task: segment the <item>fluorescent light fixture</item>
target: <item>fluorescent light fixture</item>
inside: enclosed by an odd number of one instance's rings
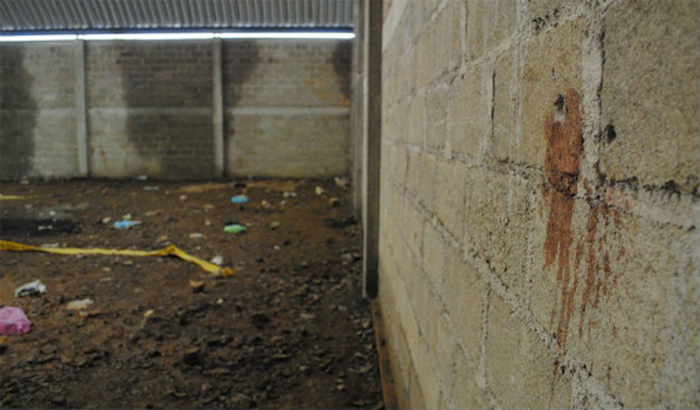
[[[44,42],[67,41],[72,41],[77,39],[77,36],[74,34],[51,34],[49,35],[39,34],[37,35],[0,35],[0,42]]]
[[[99,41],[122,40],[144,40],[149,41],[158,40],[208,40],[214,38],[214,33],[204,33],[200,32],[186,33],[170,33],[164,32],[160,33],[155,32],[151,33],[105,33],[83,34],[78,34],[76,38],[88,41]]]
[[[0,42],[43,42],[80,40],[93,41],[157,41],[180,40],[209,40],[217,38],[224,39],[290,39],[351,40],[355,38],[355,34],[351,32],[299,32],[293,31],[281,32],[251,32],[241,31],[239,32],[147,32],[125,33],[91,33],[57,34],[13,35],[0,35]]]
[[[216,33],[214,37],[225,39],[324,39],[347,40],[355,39],[355,34],[351,32],[224,32],[220,33]]]

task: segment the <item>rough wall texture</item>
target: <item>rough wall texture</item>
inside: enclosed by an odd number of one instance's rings
[[[331,41],[223,41],[222,77],[225,144],[225,152],[216,152],[214,140],[214,43],[206,41],[177,42],[88,42],[83,55],[75,43],[27,44],[0,44],[0,179],[13,179],[25,176],[66,177],[80,176],[79,168],[76,90],[81,80],[84,85],[86,113],[89,175],[100,177],[131,177],[144,174],[157,178],[194,179],[218,177],[214,157],[225,156],[229,176],[278,176],[301,177],[343,175],[350,172],[350,89],[351,43]],[[84,61],[85,75],[77,68],[77,61]]]
[[[415,408],[643,408],[656,407],[687,408],[700,406],[700,254],[700,126],[700,1],[673,2],[534,0],[527,1],[393,0],[385,3],[384,17],[380,263],[380,296],[401,406]]]
[[[345,175],[350,172],[350,98],[351,42],[313,41],[291,43],[287,41],[252,41],[248,42],[225,42],[222,51],[223,64],[224,104],[226,108],[225,135],[228,174],[236,176],[254,175],[291,177]]]
[[[77,170],[74,80],[74,48],[72,43],[54,43],[50,45],[34,44],[5,44],[0,47],[0,178],[19,178],[25,176],[42,177],[58,177],[74,175]]]

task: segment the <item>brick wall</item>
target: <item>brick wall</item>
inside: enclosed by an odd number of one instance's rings
[[[54,43],[48,44],[7,44],[0,46],[0,178],[18,178],[25,176],[57,177],[76,174],[77,170],[74,77],[74,48],[72,43]]]
[[[238,176],[260,175],[282,177],[327,176],[348,174],[350,170],[350,76],[351,44],[347,42],[323,41],[282,41],[224,42],[222,51],[225,116],[228,174]]]
[[[693,1],[661,2],[544,0],[528,1],[394,0],[384,3],[382,149],[380,228],[380,298],[400,406],[412,408],[694,408],[700,401],[700,294],[699,181],[700,173],[700,3]]]
[[[224,151],[217,153],[214,115],[215,57],[216,43],[204,41],[160,42],[105,42],[65,43],[0,44],[0,102],[0,179],[15,179],[23,176],[70,177],[81,176],[79,152],[80,146],[78,90],[84,89],[86,136],[84,143],[90,175],[100,177],[130,177],[145,174],[155,178],[182,179],[216,178],[222,175],[215,166],[217,156],[225,157],[225,173],[229,176],[268,176],[311,177],[349,174],[350,159],[349,117],[351,48],[349,43],[332,41],[223,41],[222,46],[222,79],[224,127]],[[78,65],[84,64],[84,78]]]
[[[210,42],[89,42],[87,52],[87,73],[90,134],[90,148],[93,153],[91,168],[93,175],[109,177],[146,174],[152,176],[179,179],[207,178],[214,176],[212,130],[212,50]]]

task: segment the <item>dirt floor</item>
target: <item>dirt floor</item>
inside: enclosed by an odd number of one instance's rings
[[[38,246],[154,250],[173,244],[192,255],[207,260],[223,256],[223,266],[234,268],[235,274],[226,278],[212,276],[196,265],[174,257],[68,256],[36,252],[0,251],[0,305],[21,307],[32,323],[30,333],[6,337],[0,344],[0,407],[57,408],[383,408],[370,307],[361,295],[361,228],[352,216],[349,186],[341,187],[333,181],[248,181],[224,183],[184,183],[137,181],[0,182],[1,195],[23,195],[24,199],[0,200],[0,239]],[[13,294],[15,287],[39,279],[48,287],[45,294],[19,298]],[[112,225],[126,216],[142,223],[130,229],[118,230]],[[248,233],[228,234],[222,228],[234,221],[247,226]],[[95,302],[83,310],[69,310],[69,303],[88,298]],[[232,195],[246,194],[251,202],[241,205],[231,204]]]

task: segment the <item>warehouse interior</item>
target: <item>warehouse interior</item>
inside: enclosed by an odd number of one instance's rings
[[[695,408],[700,406],[700,153],[700,1],[669,2],[542,0],[0,0],[0,240],[0,305],[23,307],[33,327],[0,340],[0,361],[14,370],[0,376],[1,405],[20,407],[501,408]],[[14,288],[40,278],[49,290],[21,298]],[[89,257],[92,248],[132,252]],[[167,246],[180,259],[149,254]],[[92,307],[73,310],[70,303],[90,298]],[[85,387],[91,385],[105,400],[91,398]],[[121,230],[112,223],[131,221],[135,226]]]

